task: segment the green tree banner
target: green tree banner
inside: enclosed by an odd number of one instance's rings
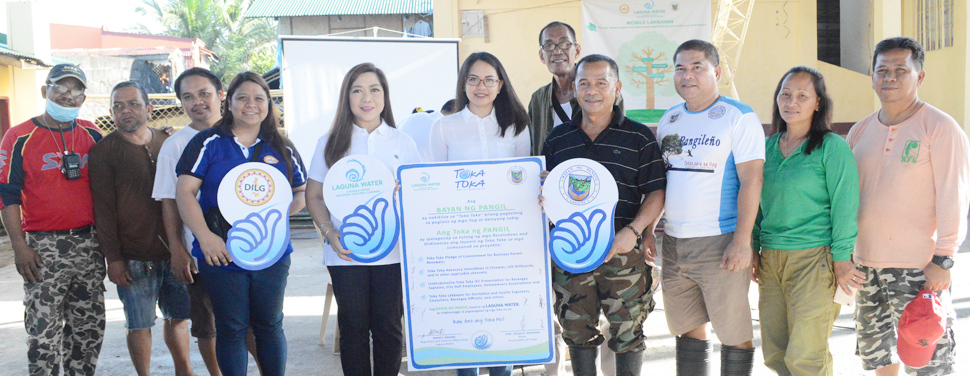
[[[585,0],[581,3],[583,23],[581,41],[584,53],[608,55],[617,61],[627,116],[642,123],[656,123],[667,109],[683,101],[675,92],[674,83],[675,64],[672,56],[680,43],[692,39],[711,40],[711,2],[707,0],[641,0],[636,2],[612,0]]]

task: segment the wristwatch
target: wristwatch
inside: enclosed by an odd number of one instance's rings
[[[952,268],[954,264],[954,258],[951,256],[933,256],[931,262],[937,265],[944,270],[948,270]]]

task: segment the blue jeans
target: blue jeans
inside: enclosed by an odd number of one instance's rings
[[[496,367],[488,367],[489,372],[489,376],[512,376],[513,366],[498,366]],[[458,376],[479,376],[479,368],[468,368],[466,369],[456,369]]]
[[[288,254],[269,268],[257,271],[239,271],[210,266],[204,262],[198,263],[199,271],[211,300],[216,326],[216,353],[219,366],[224,376],[246,375],[248,363],[246,340],[247,332],[251,325],[255,337],[257,354],[263,376],[284,376],[287,353],[287,347],[282,325],[284,292],[291,260]]]
[[[190,303],[187,286],[177,279],[171,271],[171,261],[154,262],[131,260],[126,260],[126,264],[128,271],[132,278],[128,287],[117,286],[117,290],[119,297],[123,304],[126,321],[126,328],[132,330],[147,329],[153,327],[156,319],[156,303],[161,311],[165,320],[185,320],[189,318]]]

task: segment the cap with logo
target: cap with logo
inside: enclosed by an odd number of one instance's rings
[[[933,357],[938,341],[945,333],[946,313],[939,298],[930,290],[920,290],[917,295],[905,308],[899,320],[898,327],[897,353],[904,364],[913,367],[922,367],[928,364]]]
[[[87,86],[85,73],[77,65],[64,63],[56,65],[51,69],[47,77],[47,83],[54,83],[64,78],[73,77],[79,80],[85,88]]]

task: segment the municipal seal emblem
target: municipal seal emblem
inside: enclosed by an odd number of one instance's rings
[[[271,155],[266,155],[263,159],[264,162],[268,164],[276,164],[280,161],[278,159]]]
[[[564,172],[559,182],[560,192],[562,196],[566,201],[576,205],[584,205],[594,200],[599,192],[600,184],[599,178],[591,168],[581,165],[577,165],[569,168]]]
[[[251,169],[244,172],[236,179],[235,186],[235,192],[240,201],[251,206],[259,206],[268,202],[273,196],[276,188],[272,177],[264,171],[256,169]]]
[[[525,179],[526,175],[525,171],[522,167],[518,166],[514,166],[509,169],[507,177],[510,182],[515,185],[521,184]]]

